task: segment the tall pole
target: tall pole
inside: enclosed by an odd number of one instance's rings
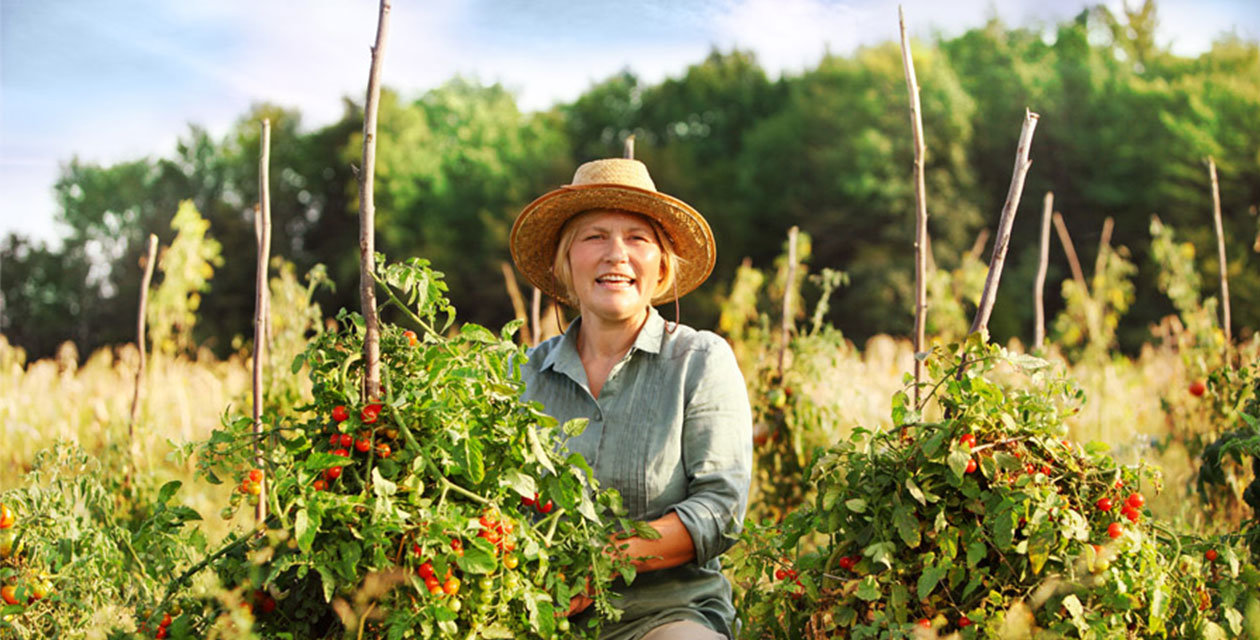
[[[1223,316],[1222,323],[1227,345],[1232,343],[1230,299],[1227,276],[1227,265],[1217,172],[1213,157],[1208,157],[1212,193],[1215,231],[1217,239],[1218,259]]]
[[[778,357],[778,382],[782,384],[785,367],[785,360],[793,324],[792,296],[797,262],[797,241],[799,229],[796,225],[789,229],[788,240],[788,261],[786,267],[786,273],[783,303],[783,314],[781,320],[781,339]]]
[[[263,378],[267,347],[267,322],[269,315],[268,267],[271,237],[269,172],[270,120],[263,118],[260,143],[259,178],[259,206],[256,210],[255,220],[257,247],[256,288],[254,326],[253,389],[253,429],[254,466],[258,469],[264,468],[261,451],[263,391]],[[267,480],[265,475],[259,484],[261,488],[258,502],[255,508],[256,526],[265,524],[267,512]]]
[[[914,155],[914,172],[916,208],[915,255],[915,325],[914,348],[916,354],[925,351],[926,298],[927,252],[928,247],[927,214],[925,187],[925,145],[922,124],[920,96],[902,9],[899,5],[899,23],[903,64],[910,104],[910,117],[913,133]],[[919,403],[923,361],[916,355],[914,362],[914,396],[915,406]]]
[[[363,395],[369,401],[379,398],[380,378],[379,319],[376,302],[374,276],[375,267],[374,254],[374,177],[377,123],[380,89],[380,75],[388,29],[388,18],[391,7],[390,0],[380,0],[378,26],[375,43],[371,50],[371,62],[364,118],[362,166],[359,174],[360,200],[360,288],[361,306],[365,322],[364,358],[365,372]]]
[[[158,241],[156,235],[150,234],[148,239],[140,295],[137,323],[137,343],[139,354],[139,362],[136,375],[128,427],[129,441],[135,443],[134,425],[138,417],[139,404],[142,388],[142,381],[146,366],[147,357],[146,338],[146,316],[148,292],[154,269]]]
[[[1044,349],[1045,327],[1044,298],[1044,287],[1048,264],[1050,230],[1054,199],[1053,192],[1048,191],[1045,195],[1043,203],[1043,214],[1041,224],[1039,265],[1034,284],[1034,304],[1035,318],[1033,347],[1035,352]]]

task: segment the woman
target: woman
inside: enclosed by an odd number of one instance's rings
[[[605,626],[602,638],[663,640],[731,638],[735,615],[730,585],[721,573],[718,556],[736,541],[745,511],[751,472],[751,416],[745,385],[729,345],[715,334],[665,321],[652,306],[672,301],[698,287],[712,271],[716,251],[711,230],[702,216],[686,203],[656,191],[645,165],[632,159],[607,159],[586,163],[577,169],[572,183],[540,197],[519,213],[509,241],[516,265],[528,280],[549,295],[579,309],[580,315],[565,332],[535,347],[522,369],[527,399],[542,402],[546,412],[561,421],[582,417],[591,420],[585,431],[567,444],[586,458],[601,486],[617,488],[631,517],[646,521],[661,534],[658,539],[629,538],[626,556],[637,559],[638,576],[615,603],[624,611],[621,621]],[[572,604],[570,615],[580,614],[591,602],[581,595]]]

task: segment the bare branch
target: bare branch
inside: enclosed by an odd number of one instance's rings
[[[1055,212],[1052,217],[1056,232],[1059,237],[1062,244],[1072,272],[1074,280],[1088,292],[1088,287],[1079,260],[1075,251],[1074,246],[1060,212]]]
[[[792,297],[797,261],[797,241],[799,229],[796,225],[789,229],[788,238],[788,262],[786,268],[785,288],[783,302],[783,313],[781,321],[781,339],[778,357],[778,381],[782,383],[785,366],[785,360],[791,332],[793,325]]]
[[[260,447],[262,433],[263,377],[267,354],[269,305],[268,269],[271,235],[269,173],[270,119],[263,119],[260,143],[259,178],[259,206],[256,210],[257,250],[255,311],[254,319],[253,402],[254,466],[259,469],[264,468]],[[265,474],[261,482],[261,492],[255,509],[256,525],[261,526],[265,523],[267,512],[267,484]]]
[[[971,333],[987,329],[1010,240],[1011,230],[1022,192],[1024,182],[1032,161],[1029,158],[1030,146],[1039,115],[1027,110],[1018,145],[1013,176],[1002,213],[989,269],[979,307],[971,329]]]
[[[915,258],[915,325],[914,348],[916,354],[925,351],[927,253],[928,249],[927,212],[925,189],[925,146],[921,113],[920,92],[915,73],[909,39],[906,30],[903,10],[899,7],[899,22],[902,58],[909,99],[910,117],[913,135],[914,153],[914,173],[916,205]],[[918,406],[922,376],[922,360],[916,357],[914,364],[914,400]]]
[[[541,292],[539,288],[533,287],[531,299],[530,322],[531,333],[530,342],[530,346],[535,346],[541,341],[542,331],[540,322]]]
[[[525,307],[513,269],[505,260],[500,263],[502,273],[504,277],[506,288],[514,310],[515,319],[523,320],[527,319]],[[529,338],[530,326],[524,326],[521,333],[523,341],[528,345],[530,340]]]
[[[136,374],[128,428],[129,442],[135,442],[134,433],[134,425],[138,417],[139,403],[142,390],[142,381],[145,370],[147,358],[146,337],[146,320],[147,298],[156,260],[157,238],[155,234],[150,234],[147,245],[140,295],[137,325],[137,344],[139,352],[139,362]]]
[[[378,399],[380,391],[380,354],[379,343],[380,331],[373,274],[375,270],[374,227],[374,182],[377,118],[379,104],[381,68],[388,31],[388,19],[392,0],[381,0],[379,9],[378,26],[375,43],[373,47],[365,107],[363,138],[363,155],[362,170],[359,174],[360,200],[360,287],[361,306],[365,322],[364,356],[365,370],[363,393],[366,400]]]
[[[1214,158],[1208,157],[1212,194],[1215,231],[1217,237],[1218,259],[1223,316],[1222,323],[1228,349],[1232,341],[1230,299],[1227,276],[1227,265],[1224,236],[1219,190],[1219,186]]]
[[[1034,307],[1035,317],[1033,349],[1038,352],[1044,348],[1045,326],[1044,299],[1044,287],[1048,264],[1050,230],[1054,196],[1052,192],[1047,191],[1044,198],[1043,213],[1041,224],[1039,264],[1034,284]]]

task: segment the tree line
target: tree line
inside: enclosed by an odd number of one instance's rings
[[[683,322],[712,327],[735,270],[744,259],[767,266],[782,252],[786,230],[795,224],[812,236],[812,267],[846,270],[849,284],[833,295],[829,320],[857,342],[876,333],[909,334],[913,325],[913,152],[899,48],[892,42],[843,55],[825,55],[812,69],[772,80],[749,51],[714,51],[680,75],[651,85],[627,69],[593,85],[577,99],[539,112],[523,112],[505,88],[457,77],[412,99],[386,89],[381,103],[376,177],[377,249],[391,258],[423,256],[446,275],[461,318],[495,326],[513,317],[499,268],[514,215],[531,199],[569,180],[577,163],[620,154],[623,138],[635,134],[637,157],[648,164],[659,189],[688,201],[710,219],[720,249],[714,278],[683,302]],[[1156,285],[1158,271],[1150,258],[1150,217],[1154,213],[1196,247],[1198,267],[1209,283],[1218,278],[1206,157],[1213,157],[1219,169],[1235,333],[1260,321],[1260,273],[1253,267],[1260,180],[1260,44],[1227,35],[1198,57],[1179,56],[1154,44],[1156,6],[1149,2],[1118,15],[1098,6],[1052,28],[1011,27],[996,20],[958,36],[915,45],[927,150],[926,179],[933,257],[938,268],[956,268],[983,228],[994,228],[1011,175],[1013,150],[1026,106],[1041,114],[1027,184],[990,330],[998,340],[1032,335],[1029,298],[1036,269],[1042,193],[1052,190],[1084,264],[1091,265],[1105,217],[1115,219],[1111,245],[1125,247],[1136,268],[1134,301],[1118,330],[1119,345],[1132,350],[1149,338],[1149,326],[1174,309]],[[58,219],[68,231],[56,247],[11,234],[0,242],[1,333],[33,357],[49,355],[67,338],[83,352],[132,339],[145,239],[152,232],[167,246],[176,234],[170,223],[182,200],[192,200],[224,254],[200,300],[196,340],[223,354],[250,329],[253,308],[254,228],[260,119],[271,119],[273,253],[294,262],[300,272],[323,263],[336,287],[320,294],[325,310],[356,306],[357,250],[356,164],[361,147],[362,105],[345,98],[343,115],[330,125],[307,129],[299,111],[272,104],[255,105],[221,139],[193,124],[170,155],[102,166],[70,159],[55,185]],[[1051,313],[1062,306],[1058,284],[1069,275],[1061,248],[1052,250],[1047,305]]]

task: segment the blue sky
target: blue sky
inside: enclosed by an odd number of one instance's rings
[[[50,242],[58,237],[52,188],[61,164],[76,156],[87,162],[109,163],[146,156],[168,155],[192,122],[219,136],[255,102],[268,101],[301,109],[307,128],[326,124],[340,115],[342,95],[362,100],[378,5],[375,0],[0,0],[0,237],[14,230]],[[897,3],[878,0],[584,0],[395,0],[383,73],[385,84],[413,97],[459,73],[510,87],[524,109],[539,109],[579,96],[589,85],[627,67],[649,82],[679,74],[714,46],[751,48],[772,76],[813,66],[826,48],[843,55],[859,46],[897,38]],[[926,38],[937,31],[951,36],[997,15],[1007,24],[1050,26],[1093,4],[1077,0],[907,0],[903,3],[912,33]],[[1247,39],[1260,39],[1260,15],[1254,0],[1166,0],[1160,3],[1160,42],[1187,56],[1202,52],[1221,34],[1232,31]]]

